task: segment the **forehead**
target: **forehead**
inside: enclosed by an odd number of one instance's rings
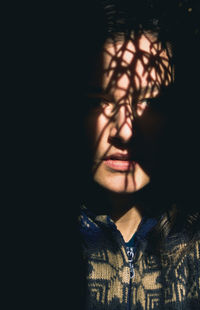
[[[169,42],[166,42],[166,46],[164,48],[163,45],[156,34],[146,32],[146,33],[139,35],[141,36],[134,37],[134,35],[130,35],[128,39],[123,36],[124,35],[119,36],[115,36],[117,37],[113,39],[107,39],[104,44],[104,50],[108,50],[113,53],[116,54],[120,49],[125,48],[130,49],[130,51],[134,52],[139,51],[150,54],[155,55],[165,56],[168,57],[168,53],[171,57],[172,56]]]
[[[172,69],[170,63],[170,53],[168,49],[163,47],[161,43],[156,36],[149,34],[142,34],[139,38],[126,40],[122,38],[116,41],[108,41],[104,44],[102,56],[103,78],[103,88],[105,88],[112,84],[119,87],[126,84],[132,85],[135,90],[146,87],[154,86],[158,88],[163,84],[168,85],[171,81],[171,77]]]
[[[114,42],[109,40],[105,42],[103,49],[103,64],[105,69],[109,67],[109,63],[112,61],[114,66],[120,65],[125,67],[129,65],[134,61],[142,60],[142,62],[144,65],[151,61],[151,65],[161,63],[159,64],[165,63],[165,64],[169,63],[170,49],[163,48],[161,42],[155,36],[151,35],[142,35],[137,39],[131,39],[127,40],[121,39]]]

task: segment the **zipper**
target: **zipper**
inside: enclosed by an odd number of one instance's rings
[[[130,270],[130,278],[133,279],[134,277],[134,262],[135,254],[133,248],[134,247],[126,247],[126,248],[128,259]]]
[[[129,286],[128,297],[127,310],[131,310],[131,304],[130,300],[131,296],[131,285],[132,279],[130,278]]]
[[[128,301],[127,310],[130,310],[131,308],[131,294],[132,282],[134,278],[134,261],[135,255],[133,251],[133,247],[132,250],[128,249],[127,252],[128,259],[129,263],[130,273],[130,280],[129,284],[128,297]],[[131,252],[128,252],[129,251]]]

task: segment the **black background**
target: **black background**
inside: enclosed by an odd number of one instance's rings
[[[5,23],[6,36],[9,43],[8,54],[8,67],[6,71],[10,78],[9,93],[12,93],[12,98],[8,97],[6,104],[9,109],[9,124],[5,128],[9,149],[7,158],[8,162],[5,180],[9,179],[10,185],[7,203],[9,211],[8,224],[5,234],[8,238],[7,247],[12,250],[9,255],[6,280],[10,291],[8,302],[13,298],[16,307],[28,309],[64,309],[68,308],[81,309],[81,286],[82,264],[81,266],[79,235],[77,231],[76,222],[80,200],[79,192],[81,183],[79,176],[83,164],[81,153],[84,146],[79,138],[81,118],[82,93],[84,89],[84,78],[89,58],[90,45],[98,40],[96,34],[101,29],[94,1],[77,1],[73,3],[37,3],[18,5],[8,8],[7,13],[8,18]],[[177,117],[173,125],[177,130],[177,138],[174,143],[174,156],[177,162],[176,183],[177,197],[186,204],[191,202],[198,210],[198,191],[199,157],[199,73],[200,65],[199,54],[200,17],[198,1],[168,1],[158,5],[159,1],[151,1],[158,6],[161,13],[165,12],[165,18],[173,30],[177,48],[177,92],[172,109]],[[132,5],[136,5],[137,1],[133,1]]]

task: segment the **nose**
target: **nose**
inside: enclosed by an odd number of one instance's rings
[[[126,143],[129,142],[133,135],[133,113],[131,107],[127,104],[120,104],[120,106],[118,107],[114,118],[113,121],[110,133],[110,135],[112,138],[116,138],[120,139],[122,143]]]

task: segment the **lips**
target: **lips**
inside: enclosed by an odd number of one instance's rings
[[[131,160],[131,157],[129,153],[113,153],[108,155],[107,155],[103,157],[103,160],[116,160],[127,161]]]
[[[127,172],[132,171],[135,165],[135,163],[131,158],[130,154],[114,153],[104,157],[103,160],[104,164],[109,168],[116,171]]]

